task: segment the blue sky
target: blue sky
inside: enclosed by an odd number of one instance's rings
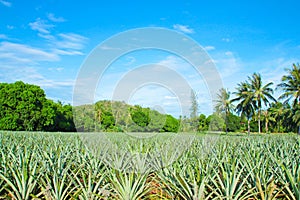
[[[299,12],[300,2],[296,0],[276,1],[191,1],[104,1],[36,0],[32,1],[0,0],[0,82],[13,82],[18,80],[39,85],[46,91],[47,97],[67,103],[72,103],[73,86],[82,63],[93,49],[100,43],[118,33],[135,28],[150,27],[161,27],[179,31],[199,43],[207,52],[213,60],[222,78],[224,87],[233,92],[238,83],[254,72],[260,72],[265,83],[271,81],[277,84],[284,73],[284,69],[299,61],[300,55],[300,17]],[[212,101],[206,86],[201,77],[192,77],[193,71],[191,66],[181,59],[169,53],[156,51],[131,52],[113,63],[99,82],[95,96],[95,100],[112,98],[114,87],[125,73],[147,63],[162,64],[169,66],[185,77],[198,96],[198,100],[201,113],[208,114],[212,112]],[[153,107],[157,107],[166,113],[170,113],[176,116],[180,115],[180,106],[174,94],[165,88],[153,85],[148,85],[140,88],[133,94],[130,103]]]

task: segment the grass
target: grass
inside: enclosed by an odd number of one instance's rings
[[[233,199],[291,199],[296,200],[300,199],[299,189],[300,185],[300,137],[290,134],[247,135],[243,134],[158,134],[154,136],[147,134],[145,138],[140,134],[136,137],[118,133],[100,134],[21,132],[8,132],[2,131],[0,135],[0,199],[123,199],[127,200],[140,199]]]

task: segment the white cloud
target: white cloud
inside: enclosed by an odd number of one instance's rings
[[[57,22],[62,21],[62,18],[55,17],[54,15],[48,15],[49,20],[38,18],[33,22],[29,23],[30,28],[35,31],[42,41],[41,46],[34,46],[30,44],[15,42],[1,41],[1,39],[5,39],[9,38],[5,34],[0,34],[0,81],[3,82],[13,82],[19,80],[32,84],[38,85],[45,89],[46,93],[50,92],[50,96],[58,97],[59,92],[59,99],[70,99],[71,95],[72,87],[74,84],[74,79],[70,78],[70,74],[62,67],[51,67],[51,64],[61,60],[61,56],[84,55],[81,51],[85,46],[87,38],[75,33],[68,33],[52,34],[52,29],[56,26],[48,21],[51,20]],[[7,25],[6,29],[12,29],[15,27]],[[60,73],[63,69],[65,73]]]
[[[229,38],[222,38],[222,41],[226,42],[230,42],[233,41]]]
[[[70,41],[79,42],[85,40],[86,40],[86,38],[80,35],[72,33],[69,33],[65,34],[67,33],[63,33],[58,35],[65,39]]]
[[[40,78],[42,79],[30,81],[33,84],[35,84],[45,88],[54,88],[67,87],[71,87],[73,86],[75,81],[70,79],[68,80],[61,81],[49,79],[47,79],[44,77]]]
[[[66,20],[62,17],[56,17],[53,13],[49,13],[47,16],[49,20],[53,21],[54,22],[65,22]]]
[[[47,21],[43,20],[39,18],[37,18],[36,21],[29,23],[29,27],[30,26],[32,30],[35,30],[39,32],[44,34],[48,34],[50,33],[50,29],[54,27],[54,25],[52,24],[47,24]]]
[[[48,34],[38,33],[38,36],[45,39],[49,40],[53,40],[56,38],[52,35]]]
[[[121,48],[119,48],[111,47],[106,45],[102,45],[101,44],[100,49],[105,50],[121,50]]]
[[[160,65],[165,66],[171,68],[175,70],[184,69],[190,67],[192,67],[187,63],[183,61],[183,60],[178,57],[171,55],[169,56],[168,56],[164,59],[158,62],[157,64]]]
[[[232,80],[238,71],[239,71],[240,67],[236,58],[235,57],[231,57],[229,58],[221,58],[216,62],[218,62],[217,66],[219,66],[219,72],[223,80],[228,78]]]
[[[15,27],[11,25],[7,25],[6,28],[11,30],[15,28]]]
[[[5,59],[11,60],[18,59],[20,60],[25,59],[32,62],[33,63],[37,61],[58,61],[59,59],[58,55],[54,53],[45,51],[41,49],[33,47],[28,45],[16,43],[6,42],[1,42],[0,45],[0,50],[1,54],[8,55]]]
[[[292,64],[297,62],[297,59],[294,59],[279,58],[263,62],[261,65],[265,67],[258,72],[261,73],[265,83],[269,82],[273,82],[276,85],[280,83],[281,81],[282,76],[286,73],[285,70],[285,68],[291,68]]]
[[[225,54],[227,56],[233,56],[233,53],[230,51],[226,51]]]
[[[297,62],[297,59],[291,58],[286,58],[282,57],[278,58],[268,57],[263,60],[247,61],[243,61],[232,52],[230,51],[223,52],[218,52],[211,55],[214,59],[218,69],[223,79],[224,87],[229,89],[229,91],[234,92],[237,84],[243,81],[247,80],[247,76],[251,76],[255,72],[261,73],[263,84],[270,82],[274,82],[273,89],[280,83],[282,77],[285,73],[284,68],[291,67],[292,63]],[[280,91],[275,91],[275,97],[279,95]]]
[[[0,3],[7,7],[11,7],[12,5],[12,3],[4,0],[0,0]]]
[[[123,62],[113,63],[105,73],[99,82],[96,94],[96,99],[112,99],[114,94],[118,94],[121,90],[120,99],[117,100],[124,100],[122,95],[134,93],[133,97],[130,102],[133,104],[140,104],[146,106],[151,105],[150,107],[157,105],[161,106],[167,113],[171,113],[175,116],[184,115],[189,115],[190,101],[189,103],[191,88],[193,88],[197,93],[201,111],[201,113],[210,114],[213,110],[212,96],[207,85],[208,84],[212,83],[210,79],[215,79],[217,75],[213,74],[210,76],[206,73],[209,77],[203,78],[201,72],[200,73],[191,65],[183,59],[177,56],[170,54],[159,60],[156,59],[148,62],[153,64],[153,68],[149,68],[149,72],[138,71],[139,67],[133,65],[130,69],[121,67],[129,62],[125,55]],[[153,83],[158,83],[159,87],[151,87],[145,86],[139,83],[139,80],[143,80],[146,79]],[[173,92],[169,92],[158,88],[162,86],[166,88],[171,87]],[[136,85],[135,89],[142,85],[143,89],[139,89],[135,92],[132,85]],[[125,88],[116,90],[116,84],[121,84],[117,87],[123,87]],[[109,71],[115,67],[120,70]],[[210,64],[204,65],[208,67],[213,66]],[[225,57],[225,52],[222,52],[222,56]],[[178,96],[182,97],[180,101],[178,100]],[[178,110],[178,109],[182,109],[182,113]],[[188,83],[189,87],[185,87]],[[140,63],[140,58],[137,63]],[[121,68],[124,69],[120,72]]]
[[[273,84],[272,88],[275,89],[276,89],[276,87],[281,81],[282,76],[286,73],[284,69],[291,66],[291,64],[295,61],[291,59],[286,60],[288,59],[278,58],[280,59],[276,59],[269,62],[264,63],[265,68],[259,71],[262,77],[263,83],[264,84],[271,82],[273,82]],[[276,98],[280,96],[282,91],[280,90],[274,90],[274,97]]]
[[[230,51],[225,51],[227,52],[219,52],[213,55],[211,55],[223,80],[223,82],[228,83],[226,82],[232,83],[235,79],[237,76],[236,72],[237,73],[239,72],[241,68],[241,64],[239,60],[234,54],[234,53]]]
[[[182,108],[179,101],[178,100],[176,96],[174,99],[168,99],[164,97],[166,96],[170,96],[170,98],[172,94],[167,89],[160,86],[154,85],[145,85],[137,90],[131,97],[128,102],[130,104],[134,105],[136,104],[141,105],[144,107],[156,108],[160,108],[161,113],[166,113],[174,115],[177,117],[182,114]]]
[[[79,51],[73,50],[65,50],[57,49],[53,49],[53,53],[54,52],[60,55],[70,55],[68,56],[73,55],[83,55],[83,53]]]
[[[46,39],[48,44],[52,47],[52,51],[54,54],[61,55],[84,55],[81,51],[84,47],[87,40],[87,38],[78,34],[72,33],[61,33],[57,35],[55,35],[51,34],[50,29],[56,26],[52,25],[54,24],[50,24],[45,20],[43,20],[39,18],[34,22],[28,24],[30,25],[31,29],[37,31],[40,38]],[[55,16],[51,13],[47,16],[53,21],[63,21],[63,19],[61,18],[55,18]]]
[[[0,34],[0,39],[8,39],[8,37],[4,34]]]
[[[6,41],[0,42],[0,57],[4,63],[25,64],[23,63],[30,64],[28,63],[34,64],[45,61],[49,62],[60,61],[60,55],[66,55],[70,56],[75,55],[84,55],[80,50],[84,48],[84,43],[87,39],[85,37],[75,34],[71,33],[69,34],[61,34],[61,38],[57,39],[53,36],[45,34],[44,38],[48,40],[49,44],[53,46],[53,48],[43,49],[24,44],[18,43],[8,42]],[[0,39],[7,39],[7,36],[3,34],[0,34]],[[42,33],[40,36],[42,37]]]
[[[65,100],[71,99],[71,95],[72,87],[74,84],[74,80],[69,76],[62,78],[62,73],[59,72],[64,69],[60,67],[49,69],[44,69],[42,64],[45,62],[52,62],[60,60],[59,54],[53,52],[49,52],[39,48],[23,44],[14,43],[8,42],[0,42],[0,82],[14,82],[20,80],[24,81],[24,82],[41,86],[46,92],[49,98],[48,93],[53,94],[50,96],[58,97],[57,94],[59,94],[59,98]],[[60,74],[58,77],[58,72]]]
[[[242,81],[246,80],[247,76],[247,72],[246,71],[251,68],[253,69],[251,65],[251,67],[246,63],[242,62],[240,58],[234,53],[230,51],[215,51],[217,52],[213,52],[210,56],[212,57],[214,62],[221,77],[223,83],[223,87],[227,89],[232,92],[235,91],[236,85]]]
[[[87,41],[87,38],[83,36],[77,34],[71,33],[62,33],[57,36],[61,37],[55,42],[55,46],[58,48],[63,49],[74,49],[78,50],[83,49],[84,45]]]
[[[167,95],[163,97],[166,99],[177,99],[177,97],[175,96],[171,96]]]
[[[4,42],[0,43],[0,52],[5,53],[9,53],[8,59],[15,59],[21,62],[25,61],[21,59],[36,61],[56,61],[60,60],[59,55],[70,55],[68,56],[77,55],[84,55],[81,51],[84,47],[87,40],[88,39],[77,34],[72,33],[66,34],[60,34],[58,38],[49,34],[38,33],[38,36],[42,38],[47,40],[49,46],[53,46],[47,50],[42,49],[30,46],[30,45],[15,43],[8,42]],[[0,40],[9,38],[5,35],[0,33]]]
[[[181,58],[176,56],[171,55],[169,56],[168,56],[164,59],[156,63],[159,65],[164,66],[176,71],[179,75],[183,76],[185,79],[190,80],[194,80],[190,78],[198,79],[200,78],[201,80],[201,76],[199,73],[198,69],[194,69],[196,68]],[[159,68],[158,69],[159,71]]]
[[[50,71],[59,71],[59,72],[64,70],[64,68],[62,67],[54,67],[56,68],[52,67],[47,69]]]
[[[31,66],[22,64],[22,65],[17,66],[17,65],[12,66],[6,65],[0,68],[0,80],[6,82],[13,82],[19,80],[21,80],[27,83],[38,85],[44,88],[53,88],[68,87],[72,87],[74,83],[74,80],[70,79],[66,79],[62,81],[56,80],[51,79],[47,78],[39,72],[38,72],[36,67]]]
[[[16,80],[21,80],[26,81],[22,79],[26,78],[25,79],[33,77],[38,78],[42,77],[41,76],[41,75],[36,73],[36,69],[32,67],[25,66],[23,62],[23,66],[11,65],[9,65],[1,61],[0,76],[1,81],[7,82],[18,81]]]
[[[174,29],[180,31],[184,33],[194,33],[194,30],[192,28],[188,28],[190,27],[186,25],[174,24],[173,27]]]
[[[215,50],[215,47],[213,46],[206,46],[203,48],[207,51]]]

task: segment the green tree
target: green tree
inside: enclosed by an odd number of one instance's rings
[[[76,126],[77,131],[81,132],[98,131],[98,129],[95,129],[95,125],[97,125],[97,117],[95,120],[95,106],[93,105],[82,105],[80,106],[76,106],[72,108],[73,110],[74,121]]]
[[[255,73],[250,77],[248,77],[248,78],[250,85],[250,91],[249,95],[253,95],[252,99],[254,100],[251,102],[256,104],[258,121],[258,132],[261,133],[261,115],[262,103],[266,106],[270,104],[270,102],[269,100],[276,102],[276,99],[272,96],[273,92],[273,90],[270,86],[274,85],[272,84],[274,83],[270,82],[265,85],[263,85],[261,76],[259,73]]]
[[[293,120],[299,128],[298,129],[298,133],[300,136],[300,106],[299,104],[295,106],[293,110],[293,118],[292,118]]]
[[[99,101],[95,103],[94,107],[95,123],[96,121],[94,128],[95,126],[96,131],[100,130],[101,131],[113,131],[116,129],[115,124],[116,126],[115,118],[112,111],[112,102],[107,100],[103,100],[105,101]]]
[[[300,65],[298,64],[293,64],[292,69],[286,69],[286,71],[288,74],[283,76],[281,80],[282,81],[278,86],[278,88],[282,89],[283,93],[279,98],[280,99],[286,99],[286,103],[287,102],[291,100],[293,101],[292,107],[295,108],[300,104]],[[298,125],[298,133],[300,136],[300,122],[296,125]],[[297,117],[293,118],[295,119],[299,118]]]
[[[46,113],[43,109],[46,104],[46,97],[44,91],[38,86],[23,83],[22,81],[18,81],[10,84],[5,83],[0,85],[0,129],[5,130],[26,130],[28,131],[43,130],[44,127],[53,123],[53,118],[51,117],[48,118],[42,115]]]
[[[123,131],[127,130],[127,126],[128,122],[130,119],[130,113],[128,107],[128,106],[125,102],[117,101],[113,101],[111,102],[112,110],[113,114],[115,118],[115,125],[116,125],[118,130],[122,130]]]
[[[209,130],[214,131],[223,131],[225,128],[225,120],[217,113],[213,113],[213,114],[208,116],[207,119],[207,123],[209,127]]]
[[[101,122],[101,126],[105,129],[103,130],[110,131],[114,130],[115,122],[114,116],[113,116],[112,112],[108,111],[104,111],[102,115]]]
[[[44,101],[43,107],[41,112],[41,116],[45,121],[44,125],[43,130],[48,131],[55,131],[56,125],[56,118],[57,114],[56,107],[56,103],[54,101],[47,99],[45,103]]]
[[[275,118],[272,116],[272,112],[270,112],[270,109],[266,109],[268,110],[263,110],[262,113],[263,120],[265,123],[265,132],[268,133],[269,131],[269,122],[275,122]]]
[[[148,125],[150,121],[149,113],[149,109],[144,109],[141,107],[137,105],[136,106],[135,105],[133,109],[132,107],[130,114],[132,119],[134,123],[141,127],[145,127],[148,126]]]
[[[285,127],[283,126],[284,120],[284,118],[288,117],[290,108],[288,108],[288,105],[280,102],[275,102],[277,103],[272,103],[269,109],[269,112],[272,118],[274,118],[275,122],[274,124],[275,128],[274,131],[279,132],[283,132],[285,131]]]
[[[242,83],[239,83],[237,88],[235,89],[237,90],[234,94],[237,96],[231,101],[238,101],[236,108],[237,113],[241,115],[241,119],[244,115],[247,119],[248,129],[248,134],[250,134],[250,123],[251,119],[254,114],[255,110],[255,105],[253,102],[253,97],[249,83],[245,82],[240,82]]]
[[[199,118],[199,122],[198,131],[201,131],[199,132],[203,131],[207,131],[208,130],[208,126],[206,116],[204,114],[200,114]]]
[[[233,132],[240,131],[241,129],[241,121],[240,117],[237,116],[232,113],[229,113],[228,117],[227,118],[227,123],[226,128],[227,126],[228,131]]]
[[[217,98],[215,106],[215,109],[217,113],[220,113],[225,115],[225,128],[227,134],[228,132],[228,119],[230,114],[234,107],[233,108],[232,100],[230,98],[230,92],[223,88],[222,87],[217,95]]]
[[[164,115],[155,110],[150,110],[149,115],[151,120],[150,121],[148,126],[148,130],[146,131],[153,132],[161,132],[166,120],[166,115]]]
[[[167,115],[166,118],[165,124],[162,129],[163,132],[178,132],[179,128],[179,121],[177,119],[170,115]]]
[[[75,126],[73,119],[73,117],[72,106],[69,104],[65,105],[61,104],[63,103],[59,101],[56,103],[54,103],[55,111],[55,118],[53,128],[52,130],[57,131],[68,132],[72,132],[76,131]],[[49,116],[49,115],[50,114],[46,115]],[[49,99],[48,101],[50,101]]]

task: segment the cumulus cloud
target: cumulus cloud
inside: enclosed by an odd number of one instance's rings
[[[189,34],[194,33],[194,31],[191,27],[190,29],[188,25],[174,24],[173,27],[174,29],[184,33],[188,33]]]
[[[50,33],[50,29],[54,27],[54,25],[52,24],[48,24],[47,21],[43,20],[39,18],[38,18],[33,22],[29,23],[29,27],[30,26],[32,30],[35,30],[39,32],[44,34],[48,34]]]
[[[12,3],[4,0],[0,0],[0,3],[3,5],[7,7],[11,7],[12,5]]]
[[[28,23],[31,28],[31,29],[38,32],[37,35],[41,38],[45,39],[49,45],[50,46],[52,47],[51,52],[57,55],[84,55],[81,51],[84,47],[87,40],[87,38],[78,34],[72,33],[65,33],[53,34],[51,33],[51,29],[55,27],[55,25],[50,23],[46,20],[40,19],[42,18],[37,18],[34,22]],[[55,17],[54,14],[50,13],[47,18],[53,22],[61,22],[65,21],[65,19],[61,17]]]
[[[65,22],[66,20],[62,17],[56,17],[53,13],[49,13],[47,16],[50,21],[57,22]]]
[[[0,39],[8,39],[8,37],[4,34],[0,34]]]
[[[206,46],[203,48],[207,51],[215,50],[215,47],[213,46]]]
[[[282,58],[272,59],[273,60],[263,62],[261,65],[265,67],[259,71],[265,80],[265,82],[273,82],[275,85],[280,83],[281,81],[282,76],[286,73],[285,70],[287,68],[291,68],[291,67],[293,63],[297,63],[297,59],[290,58],[286,58],[280,57]]]
[[[87,39],[87,38],[78,34],[72,33],[62,33],[58,35],[59,37],[60,38],[55,41],[55,45],[59,48],[64,49],[74,49],[78,50],[83,48],[85,43],[86,43]]]
[[[231,39],[229,38],[222,38],[222,41],[227,42],[231,42]]]
[[[2,58],[4,57],[9,60],[15,60],[24,61],[26,60],[33,63],[33,62],[40,61],[58,61],[59,57],[54,53],[45,51],[41,49],[27,45],[23,44],[8,42],[1,42],[0,45],[0,51],[3,57]]]
[[[6,28],[10,30],[14,29],[15,27],[11,25],[7,25]]]
[[[79,51],[73,50],[65,50],[57,49],[53,49],[53,52],[58,54],[61,55],[70,55],[68,56],[73,55],[83,55],[83,53]]]

